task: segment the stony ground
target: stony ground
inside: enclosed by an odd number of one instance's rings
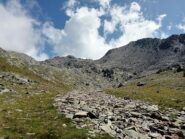
[[[157,105],[153,105],[139,101],[134,101],[127,98],[117,98],[99,91],[86,92],[82,91],[73,91],[64,96],[56,96],[54,106],[56,106],[59,112],[65,114],[66,117],[72,119],[77,128],[84,128],[89,129],[89,134],[93,136],[96,133],[107,133],[112,136],[118,139],[128,139],[132,138],[137,139],[148,139],[152,138],[161,139],[185,139],[185,108],[181,111],[177,111],[173,109],[168,109],[167,111],[163,112],[160,111]]]

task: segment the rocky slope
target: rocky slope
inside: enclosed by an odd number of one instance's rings
[[[147,38],[132,42],[125,46],[108,51],[105,56],[100,59],[95,61],[86,59],[82,59],[76,58],[72,56],[62,57],[57,57],[41,62],[36,61],[30,57],[26,55],[14,52],[5,51],[1,49],[0,52],[1,57],[6,58],[8,62],[14,65],[21,66],[25,66],[36,72],[38,72],[44,76],[48,79],[54,80],[52,71],[54,72],[57,70],[60,74],[63,70],[64,73],[69,73],[68,76],[72,75],[70,79],[74,79],[79,85],[95,87],[112,86],[119,86],[119,84],[131,79],[138,78],[138,76],[154,73],[161,69],[172,68],[180,68],[182,69],[185,64],[185,33],[180,35],[173,35],[166,39]],[[49,74],[45,74],[45,71],[50,71]]]
[[[97,61],[97,63],[104,67],[113,68],[118,68],[126,70],[124,71],[135,72],[144,72],[161,69],[161,68],[165,68],[174,64],[184,64],[185,62],[185,35],[183,34],[181,35],[173,35],[166,39],[156,39],[148,38],[129,43],[128,45],[108,51],[104,57]]]
[[[79,80],[87,81],[82,84],[90,85],[97,87],[105,87],[106,85],[111,86],[118,86],[128,80],[137,78],[141,76],[157,72],[158,70],[162,70],[167,68],[171,69],[174,68],[178,68],[182,69],[185,64],[185,34],[180,35],[173,35],[166,39],[147,38],[132,42],[125,46],[108,51],[105,56],[100,59],[95,61],[76,58],[72,56],[62,57],[57,57],[41,62],[41,65],[45,65],[55,67],[62,69],[72,70],[74,75],[79,75]]]
[[[105,132],[118,139],[135,139],[133,138],[149,139],[153,138],[158,139],[162,139],[185,138],[185,108],[180,112],[172,109],[168,109],[168,111],[164,113],[160,112],[158,106],[145,103],[138,101],[134,101],[127,98],[117,98],[113,96],[105,94],[102,92],[96,92],[94,91],[90,92],[86,92],[80,91],[82,92],[75,91],[68,94],[64,96],[58,96],[55,98],[55,102],[54,106],[58,107],[59,112],[63,113],[69,118],[73,120],[75,125],[79,128],[88,128],[90,129],[89,133],[92,134]],[[171,116],[174,115],[174,117]]]
[[[22,137],[39,138],[39,136],[46,137],[64,137],[73,138],[77,136],[81,139],[81,135],[75,132],[82,132],[84,128],[90,129],[90,137],[98,133],[107,133],[116,138],[132,138],[136,137],[145,138],[185,138],[185,133],[184,129],[185,123],[185,112],[183,108],[181,111],[170,109],[166,112],[162,112],[158,109],[158,105],[154,105],[144,102],[132,100],[128,97],[127,93],[132,93],[133,98],[137,96],[139,92],[143,92],[143,96],[149,98],[144,92],[156,93],[152,96],[160,96],[160,94],[168,94],[172,96],[177,92],[178,99],[168,98],[176,105],[184,105],[182,96],[184,96],[184,79],[181,74],[183,70],[185,76],[185,71],[183,67],[185,63],[185,35],[174,35],[166,39],[154,39],[148,38],[132,42],[125,46],[108,51],[106,55],[97,61],[76,58],[72,56],[62,57],[56,57],[45,61],[39,62],[26,55],[14,52],[6,51],[0,48],[0,99],[2,103],[0,107],[0,139],[2,133],[11,137]],[[117,98],[100,91],[110,87],[124,88],[123,90],[118,90],[118,93],[125,94],[124,98]],[[55,117],[59,117],[52,106],[54,96],[55,98],[54,106],[58,108],[58,112],[64,114],[73,121],[73,124],[78,128],[82,128],[82,130],[78,130],[72,125],[66,122],[65,117],[59,118],[55,122]],[[43,131],[44,127],[49,125],[52,129],[52,133],[49,129]],[[163,75],[159,73],[167,70],[171,71],[167,74]],[[35,128],[31,129],[32,124],[31,120],[35,121]],[[65,95],[63,94],[70,90],[76,90]],[[154,74],[164,78],[162,79],[151,75]],[[137,79],[143,79],[147,76],[147,80],[141,81]],[[71,129],[73,130],[72,134],[68,135]],[[183,83],[173,84],[175,81]],[[83,131],[83,138],[87,137]],[[132,83],[129,89],[128,82]],[[179,74],[172,74],[177,71]],[[53,122],[49,123],[48,118]],[[175,91],[172,95],[171,90]],[[163,83],[168,81],[168,84]],[[62,130],[66,132],[59,132]]]

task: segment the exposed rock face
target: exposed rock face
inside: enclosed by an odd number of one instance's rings
[[[0,95],[7,93],[15,93],[17,92],[11,89],[8,89],[4,84],[0,84]]]
[[[113,49],[108,51],[105,56],[100,59],[95,61],[76,58],[72,56],[62,57],[57,57],[41,62],[42,65],[47,65],[59,68],[66,68],[72,70],[77,74],[84,78],[84,80],[90,79],[92,82],[100,79],[101,81],[105,80],[111,82],[114,86],[118,86],[119,84],[131,79],[137,78],[139,76],[153,73],[159,70],[169,68],[173,69],[175,64],[179,66],[174,68],[178,71],[182,71],[181,65],[185,65],[185,35],[181,35],[174,35],[166,39],[156,39],[148,38],[129,43],[128,45],[119,48]],[[89,77],[85,77],[86,74]]]
[[[111,50],[108,51],[104,57],[97,61],[97,63],[102,65],[103,67],[120,68],[125,70],[128,71],[140,72],[154,70],[166,67],[170,65],[180,63],[184,63],[185,59],[185,35],[183,34],[181,35],[173,35],[169,38],[160,40],[161,39],[153,39],[149,38],[143,39],[133,42],[132,42],[125,46]]]
[[[138,101],[128,100],[123,99],[114,97],[110,95],[105,94],[102,92],[79,92],[75,91],[70,93],[65,96],[56,96],[54,106],[56,106],[60,112],[73,120],[76,127],[81,128],[89,128],[91,133],[107,133],[114,137],[118,139],[131,138],[136,138],[147,139],[154,138],[158,139],[169,138],[173,139],[175,137],[181,139],[185,138],[185,112],[184,110],[180,112],[175,110],[171,109],[164,113],[160,112],[157,105],[150,105],[150,104]],[[171,115],[175,115],[175,118],[171,118]]]
[[[30,84],[34,84],[39,82],[31,80],[30,79],[24,78],[15,74],[10,73],[6,72],[0,72],[0,78],[7,81],[17,84],[21,85]]]
[[[35,65],[39,65],[39,62],[35,60],[31,57],[25,54],[11,51],[6,51],[0,48],[0,57],[6,58],[6,59],[10,64],[18,66],[22,66],[24,65],[28,66]]]
[[[6,88],[3,84],[0,84],[0,94],[4,94],[5,93],[10,92],[10,90]]]
[[[183,75],[185,78],[185,35],[174,35],[164,40],[147,38],[132,42],[123,47],[108,51],[106,55],[99,60],[94,61],[76,58],[72,56],[64,57],[57,57],[42,62],[38,62],[26,55],[14,52],[6,51],[0,49],[0,58],[4,58],[12,65],[30,68],[29,70],[44,78],[53,82],[61,83],[65,82],[72,86],[77,86],[81,89],[87,88],[94,89],[92,88],[100,89],[112,86],[119,88],[125,85],[127,80],[138,78],[142,76],[142,74],[149,74],[153,72],[158,73],[164,70],[172,70],[175,72],[184,72]],[[138,101],[130,100],[127,96],[123,99],[114,97],[97,91],[88,92],[76,92],[78,91],[70,93],[65,96],[56,96],[54,104],[62,114],[65,114],[67,118],[73,119],[75,125],[79,128],[89,128],[91,134],[96,133],[107,133],[119,139],[128,138],[139,138],[143,139],[154,138],[161,139],[165,138],[170,139],[178,138],[185,139],[185,107],[181,112],[170,109],[165,113],[160,112],[158,106]],[[13,73],[5,72],[0,72],[0,79],[14,84],[23,85],[30,85],[38,83],[38,82],[24,78]],[[0,84],[0,95],[9,92],[15,92],[2,84]],[[138,82],[137,86],[143,86],[148,83],[143,82]],[[28,133],[29,136],[35,133]],[[65,124],[60,126],[66,127]]]

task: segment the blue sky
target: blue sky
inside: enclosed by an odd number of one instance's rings
[[[1,20],[0,25],[0,47],[1,47],[7,50],[11,50],[27,54],[38,60],[42,60],[56,56],[74,55],[75,57],[97,59],[101,57],[110,49],[122,46],[127,44],[131,41],[134,41],[143,38],[150,37],[165,38],[173,34],[180,34],[185,32],[185,8],[184,10],[185,0],[30,0],[0,0],[0,16]]]

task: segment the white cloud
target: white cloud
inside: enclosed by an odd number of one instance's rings
[[[112,0],[95,0],[98,1],[100,5],[104,8],[109,8],[110,6],[110,4]]]
[[[182,22],[175,26],[178,28],[178,29],[184,32],[185,32],[185,18],[183,18]]]
[[[67,4],[65,5],[68,7],[72,7],[76,4],[76,0],[68,0]]]
[[[104,28],[104,30],[106,34],[110,34],[116,31],[122,32],[120,33],[122,34],[120,37],[111,39],[109,45],[111,45],[113,47],[117,47],[122,46],[130,42],[130,41],[134,41],[142,38],[151,37],[158,37],[161,35],[158,35],[158,31],[162,25],[162,21],[163,19],[166,15],[165,14],[161,15],[156,20],[150,20],[146,19],[141,11],[141,8],[139,4],[135,2],[133,2],[130,7],[122,7],[117,5],[113,6],[110,12],[111,16],[111,20],[109,21],[105,21]]]
[[[73,55],[77,57],[88,58],[96,59],[101,57],[108,49],[108,45],[106,48],[106,45],[104,41],[104,38],[100,36],[98,30],[101,24],[100,23],[100,13],[95,9],[90,9],[86,7],[82,7],[78,9],[77,9],[74,15],[67,21],[64,29],[57,29],[55,28],[50,24],[45,25],[43,32],[52,42],[53,45],[54,43],[55,48],[54,48],[58,55]]]
[[[116,28],[115,23],[116,22],[112,22],[105,20],[104,23],[104,30],[106,35],[109,34],[113,33],[115,30],[115,26]]]
[[[40,30],[35,28],[35,26],[39,26],[39,22],[34,19],[30,16],[29,16],[27,12],[22,6],[19,2],[18,0],[10,0],[12,1],[8,1],[4,6],[1,2],[0,7],[0,47],[1,47],[7,50],[11,50],[24,53],[29,55],[37,59],[38,60],[42,60],[48,58],[48,56],[44,53],[42,53],[43,48],[42,45],[44,43],[44,39],[42,37]]]
[[[135,40],[147,37],[164,37],[165,35],[164,33],[159,31],[159,30],[162,25],[162,21],[166,15],[160,15],[154,20],[149,20],[145,18],[141,10],[141,6],[136,2],[132,2],[130,6],[120,6],[115,4],[111,6],[111,0],[95,0],[99,2],[100,7],[96,8],[81,7],[75,8],[67,8],[66,11],[67,15],[71,18],[66,22],[64,29],[60,29],[56,28],[50,23],[45,24],[43,32],[48,38],[48,39],[54,46],[54,51],[59,55],[73,55],[77,57],[85,58],[89,58],[96,59],[102,57],[109,49],[125,45],[131,41],[135,41]],[[118,31],[121,35],[115,38],[113,34]],[[104,34],[99,33],[100,28],[104,30]],[[110,20],[107,20],[107,18],[102,18],[102,16],[110,17]],[[112,35],[114,37],[107,38]],[[107,42],[106,40],[110,40]]]
[[[160,15],[157,19],[160,24],[167,15],[165,14],[161,14],[163,15]]]
[[[139,12],[141,9],[140,5],[136,2],[132,2],[130,8],[131,12]]]
[[[177,28],[183,31],[184,33],[185,31],[185,24],[180,24],[176,26],[178,27]]]
[[[5,4],[0,3],[0,20],[1,18],[0,27],[0,46],[7,50],[11,50],[21,52],[30,55],[38,60],[42,60],[48,58],[47,54],[44,53],[44,45],[46,41],[53,46],[53,50],[56,54],[61,56],[68,55],[73,55],[77,57],[85,58],[89,58],[96,59],[102,57],[109,49],[125,45],[131,41],[147,37],[163,37],[167,34],[159,31],[163,20],[166,15],[160,15],[154,20],[150,20],[146,19],[142,12],[142,7],[136,2],[132,2],[131,5],[123,6],[112,4],[112,0],[93,0],[99,3],[99,7],[94,8],[84,7],[80,6],[80,3],[76,0],[69,0],[65,3],[64,8],[67,16],[69,16],[69,20],[65,24],[65,28],[55,28],[53,23],[49,21],[43,24],[29,15],[28,10],[21,5],[19,0],[10,0]],[[185,30],[185,25],[181,23],[178,27]],[[119,32],[119,35],[114,36],[115,32]],[[31,6],[35,6],[34,2]],[[109,17],[109,20],[104,17]]]

